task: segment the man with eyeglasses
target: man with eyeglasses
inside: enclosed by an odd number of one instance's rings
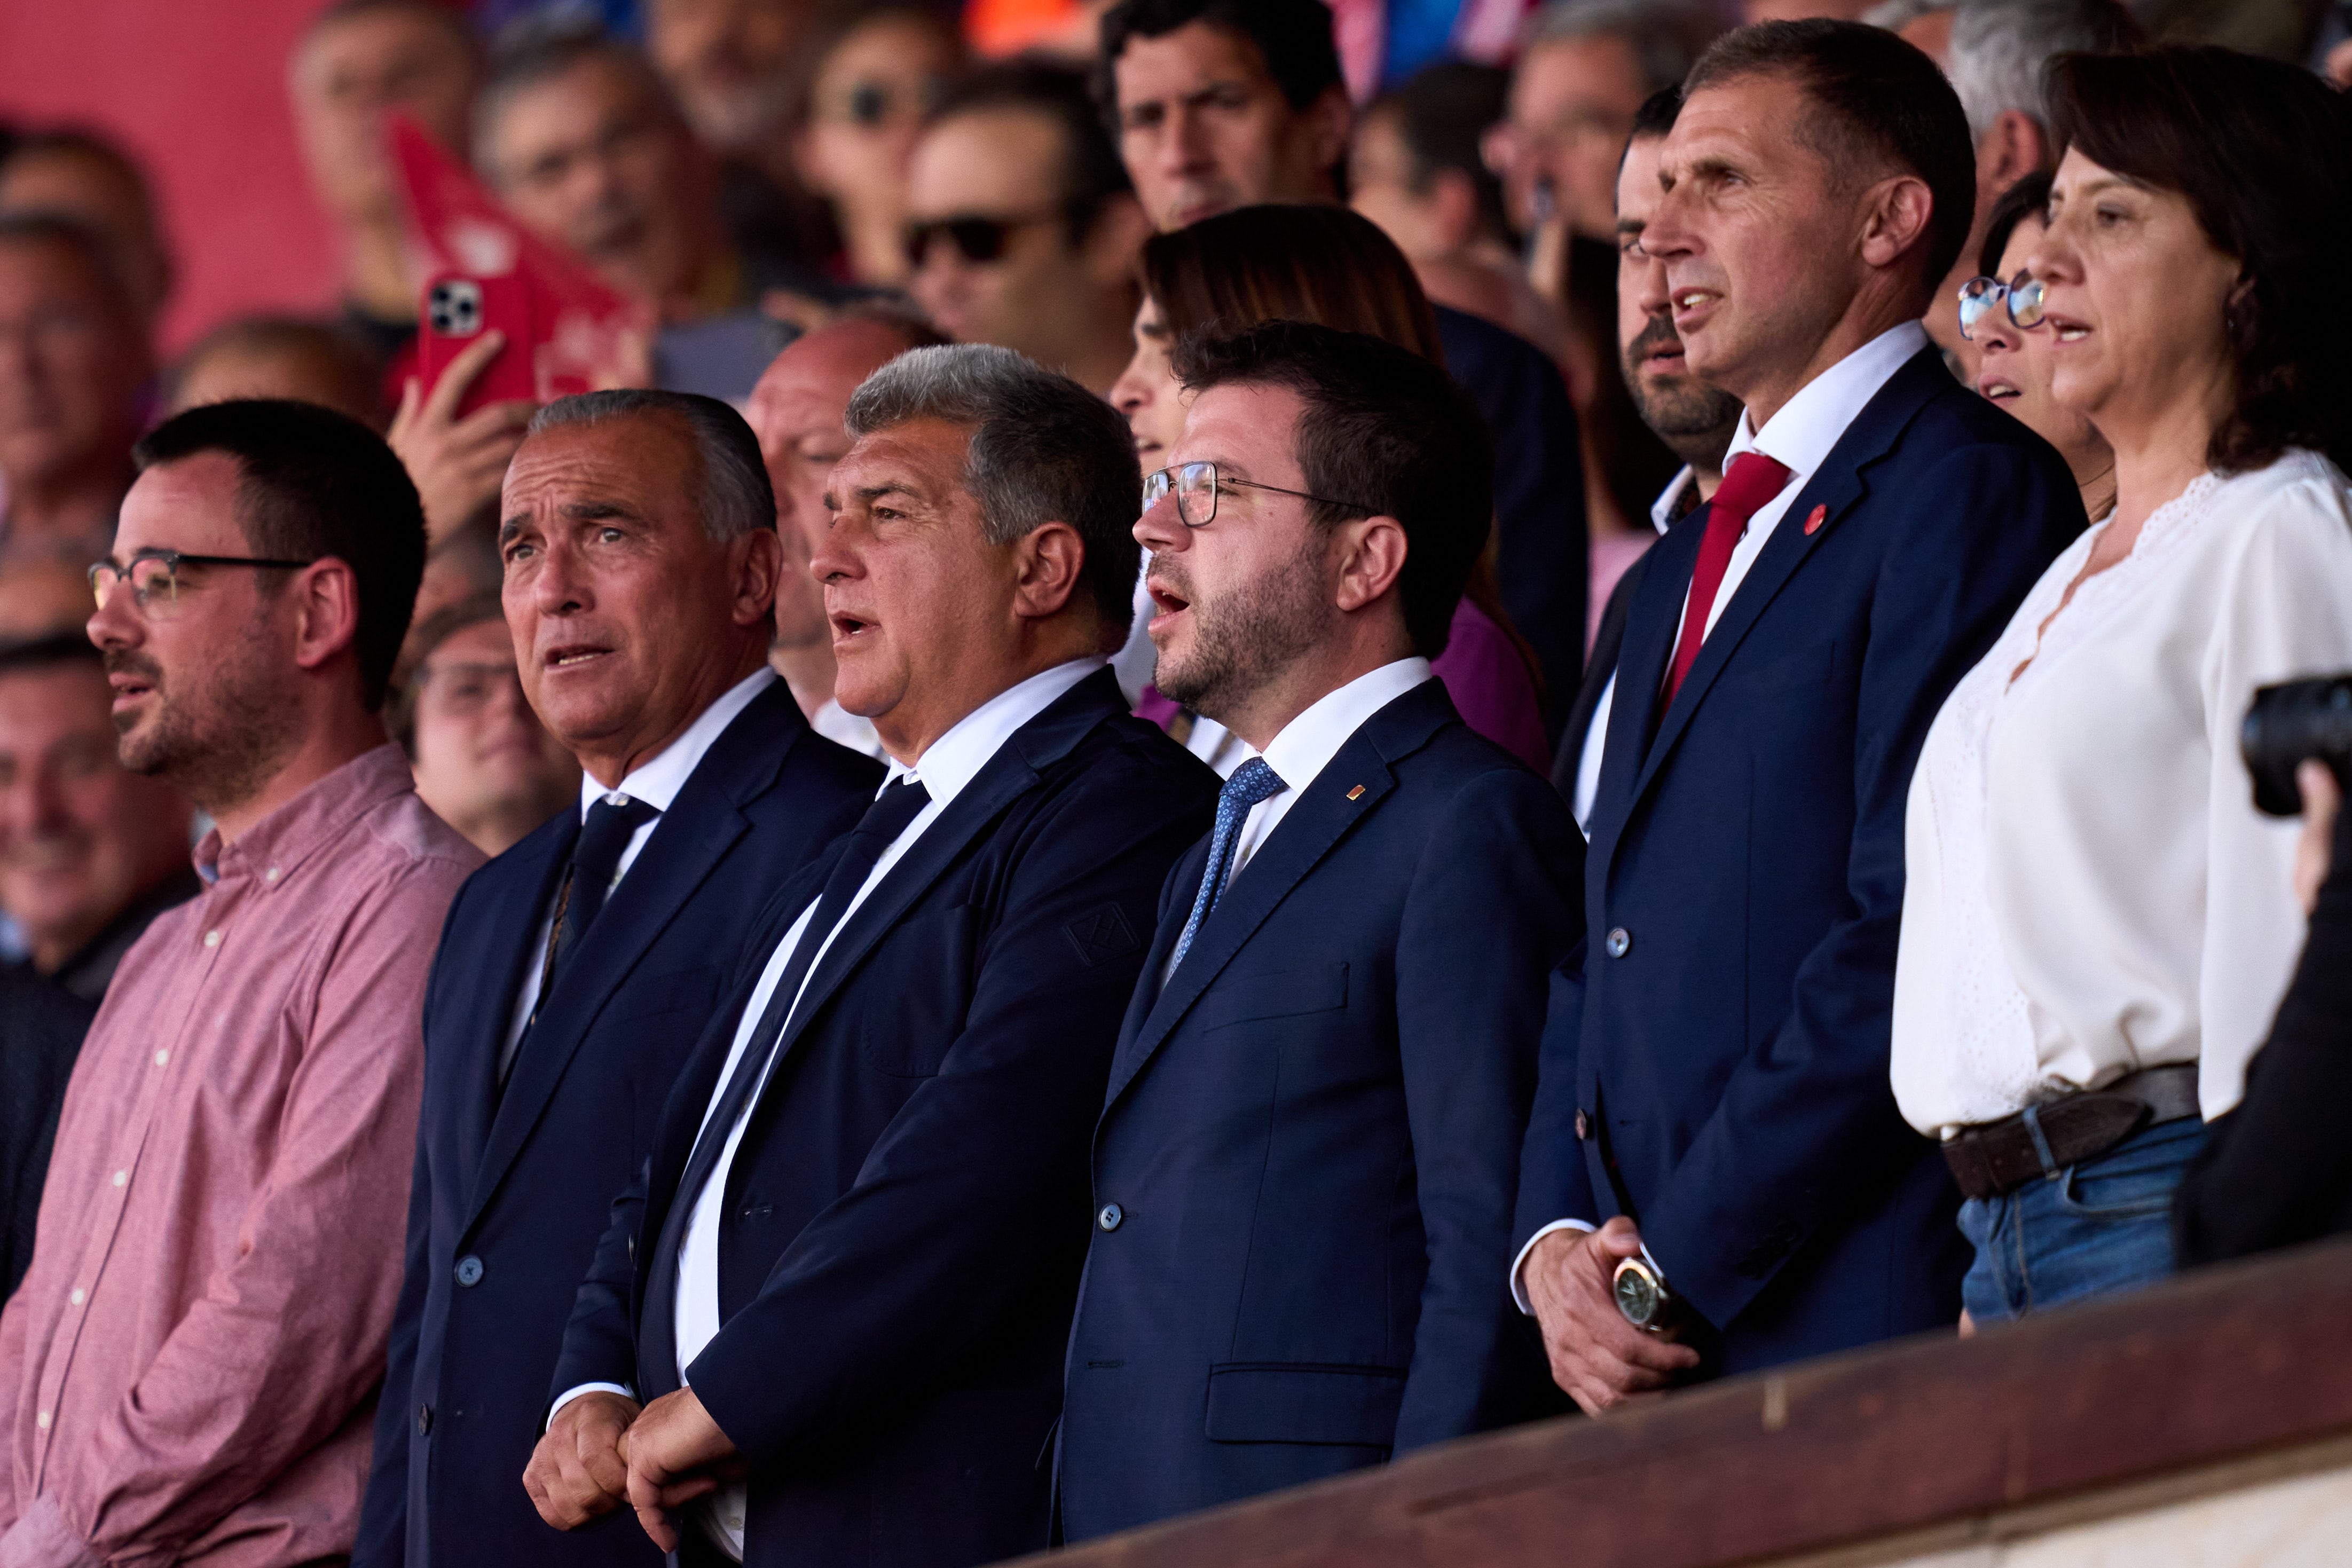
[[[1105,396],[1127,364],[1136,301],[1135,266],[1149,227],[1092,105],[1082,76],[1061,66],[1027,60],[992,68],[950,89],[916,145],[908,169],[908,287],[934,323],[953,340],[1009,347]]]
[[[394,732],[409,755],[420,799],[486,855],[499,856],[578,797],[580,764],[530,708],[498,594],[487,592],[439,609],[419,624],[406,654],[414,664],[394,712]]]
[[[1150,477],[1136,538],[1146,546],[1158,688],[1232,729],[1258,752],[1225,781],[1213,831],[1171,873],[1092,1145],[1096,1229],[1067,1353],[1057,1476],[1062,1529],[1074,1541],[1340,1472],[1548,1409],[1542,1369],[1489,1270],[1507,1261],[1517,1152],[1528,1113],[1549,969],[1580,936],[1581,838],[1549,783],[1464,725],[1427,661],[1439,653],[1490,515],[1491,448],[1475,404],[1437,366],[1392,344],[1322,327],[1276,320],[1178,350],[1176,372],[1195,397],[1169,468]]]
[[[103,653],[121,764],[170,782],[215,822],[194,855],[204,891],[154,921],[122,961],[75,1068],[47,1175],[31,1270],[0,1317],[0,1561],[45,1566],[233,1553],[240,1563],[289,1565],[343,1556],[352,1544],[373,1399],[399,1288],[401,1232],[423,1056],[417,1024],[430,947],[453,895],[481,856],[424,807],[380,715],[423,563],[425,529],[415,494],[388,446],[355,421],[311,404],[232,401],[184,413],[144,437],[109,558],[90,571],[98,603],[87,630]]]

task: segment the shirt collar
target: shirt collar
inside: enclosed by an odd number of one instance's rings
[[[932,803],[943,809],[971,782],[1011,737],[1089,675],[1107,665],[1105,658],[1091,656],[1060,664],[1022,681],[993,696],[964,716],[927,747],[913,768],[892,759],[886,785],[911,776],[922,783]]]
[[[1684,514],[1684,496],[1695,483],[1696,472],[1692,465],[1685,465],[1654,502],[1650,509],[1650,517],[1655,529],[1661,536],[1668,532],[1673,523]]]
[[[677,737],[664,749],[626,774],[614,790],[609,790],[583,769],[580,807],[583,826],[591,806],[609,794],[625,795],[665,813],[710,747],[740,713],[779,677],[764,664],[710,703]]]
[[[1895,373],[1930,341],[1921,323],[1912,319],[1887,330],[1842,359],[1800,389],[1758,432],[1744,409],[1725,460],[1727,471],[1732,459],[1749,450],[1759,451],[1782,464],[1799,480],[1817,470],[1853,420]]]
[[[388,742],[358,756],[310,785],[231,842],[223,839],[216,826],[207,831],[193,852],[194,871],[207,885],[256,874],[274,886],[313,852],[340,835],[354,820],[395,796],[414,789],[408,761],[399,747]]]
[[[1297,716],[1269,741],[1262,758],[1295,795],[1302,794],[1363,723],[1390,703],[1432,678],[1432,669],[1427,660],[1415,655],[1381,666],[1325,695]]]

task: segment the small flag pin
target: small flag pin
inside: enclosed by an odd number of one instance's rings
[[[1360,784],[1350,789],[1346,797],[1350,801],[1360,799],[1365,793],[1365,787]]]
[[[1808,516],[1803,528],[1804,536],[1810,537],[1819,531],[1826,518],[1826,505],[1817,505]]]

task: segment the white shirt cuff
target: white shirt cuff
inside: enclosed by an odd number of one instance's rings
[[[607,1382],[589,1382],[575,1386],[566,1391],[554,1401],[550,1409],[543,1427],[551,1427],[553,1419],[567,1405],[591,1393],[604,1392],[617,1395],[634,1402],[636,1398],[634,1389],[625,1385]]]
[[[1574,1230],[1590,1233],[1598,1228],[1586,1220],[1569,1218],[1553,1221],[1538,1230],[1522,1248],[1513,1261],[1509,1272],[1509,1286],[1515,1303],[1523,1314],[1533,1316],[1532,1307],[1523,1284],[1522,1270],[1529,1254],[1545,1237],[1561,1230]]]

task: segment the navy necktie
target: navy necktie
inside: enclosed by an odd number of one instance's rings
[[[618,875],[620,857],[638,827],[660,814],[655,807],[624,795],[607,795],[593,804],[575,845],[556,925],[546,979],[551,985],[604,907]]]
[[[1254,758],[1241,765],[1224,783],[1219,798],[1207,866],[1188,921],[1177,942],[1170,966],[1171,973],[1181,965],[1206,918],[1221,896],[1234,842],[1250,809],[1288,787],[1263,758]]]

